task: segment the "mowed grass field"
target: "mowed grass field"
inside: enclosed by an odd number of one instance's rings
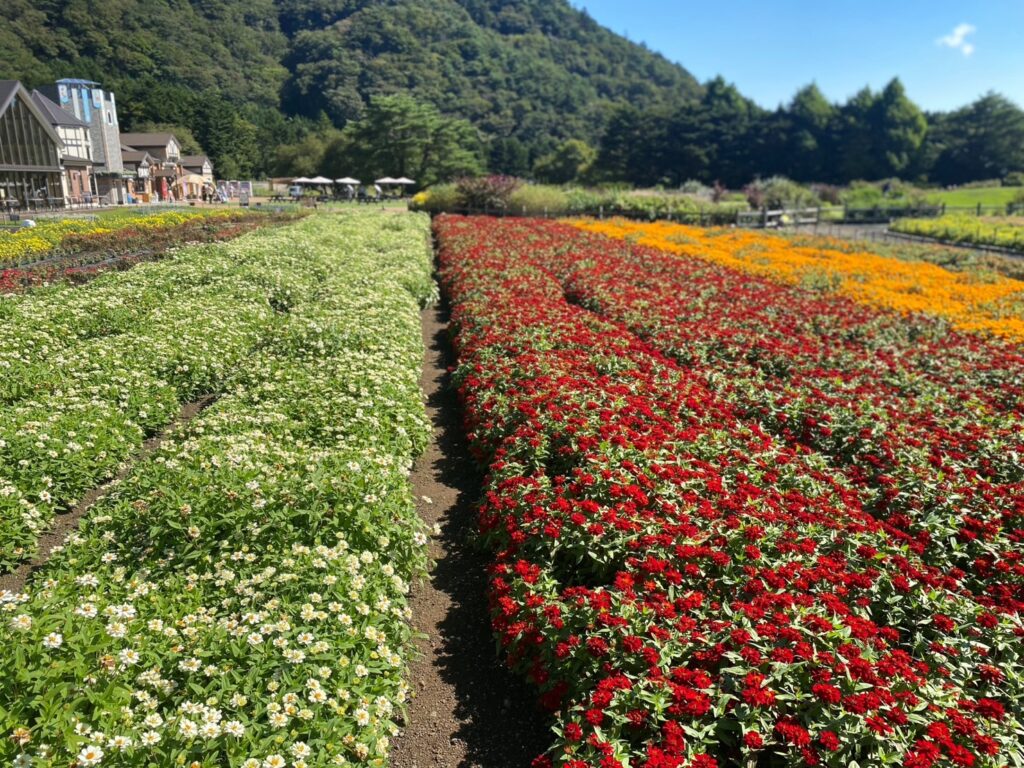
[[[928,201],[934,203],[944,203],[947,207],[966,206],[976,206],[980,204],[984,206],[1004,206],[1012,201],[1021,190],[1021,187],[994,187],[969,188],[946,190],[938,190],[928,195]]]

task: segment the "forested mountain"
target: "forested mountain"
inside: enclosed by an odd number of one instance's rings
[[[564,0],[6,0],[0,4],[0,78],[18,78],[31,87],[69,76],[94,79],[116,93],[124,128],[135,129],[153,123],[187,126],[221,163],[228,159],[241,172],[267,170],[273,159],[261,148],[300,140],[324,116],[336,129],[361,117],[374,96],[406,92],[419,101],[435,105],[446,115],[467,119],[481,132],[488,158],[513,170],[528,170],[532,161],[565,139],[580,138],[596,145],[611,111],[626,103],[642,109],[673,109],[701,93],[700,85],[680,66],[605,29]],[[239,135],[225,147],[213,146],[227,133]]]
[[[172,129],[192,151],[202,145],[223,177],[331,173],[405,173],[425,182],[488,170],[557,182],[580,181],[677,185],[691,178],[738,187],[754,178],[780,174],[799,180],[837,183],[893,177],[949,183],[1001,177],[1024,170],[1024,110],[995,93],[951,113],[924,114],[895,79],[878,93],[866,87],[841,104],[830,103],[813,84],[799,90],[788,105],[765,110],[719,77],[701,85],[683,68],[603,27],[565,0],[3,0],[0,4],[0,78],[18,78],[31,88],[64,76],[94,79],[116,94],[124,130]]]

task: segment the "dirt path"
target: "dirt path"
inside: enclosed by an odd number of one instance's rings
[[[194,418],[217,398],[213,395],[209,395],[183,405],[177,417],[160,432],[144,441],[139,449],[118,471],[112,478],[86,492],[80,500],[67,511],[56,515],[49,530],[39,537],[37,554],[29,561],[9,572],[0,575],[0,592],[6,590],[17,592],[23,589],[32,573],[47,563],[51,557],[55,548],[63,545],[68,536],[77,529],[79,522],[95,503],[104,497],[116,483],[125,478],[140,461],[155,452],[173,431]]]
[[[425,354],[422,384],[435,434],[427,450],[415,465],[411,479],[421,515],[430,524],[440,524],[441,534],[431,541],[430,552],[435,564],[426,582],[414,587],[411,602],[416,628],[429,637],[418,644],[422,656],[411,665],[412,696],[407,726],[396,742],[391,764],[395,768],[524,768],[552,742],[544,717],[535,704],[535,697],[498,662],[490,630],[485,593],[485,557],[468,542],[475,527],[474,504],[481,484],[463,443],[455,393],[447,388],[447,366],[452,363],[445,309],[437,307],[422,312]]]

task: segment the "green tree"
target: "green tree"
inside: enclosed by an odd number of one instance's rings
[[[341,132],[334,129],[326,131],[313,131],[296,143],[283,145],[277,148],[272,169],[274,176],[314,176],[324,172],[328,149],[334,146],[341,138]]]
[[[556,150],[538,159],[534,166],[534,174],[539,180],[557,184],[563,184],[577,181],[587,173],[596,158],[597,154],[593,148],[585,142],[579,139],[569,139],[561,144]]]
[[[875,100],[871,121],[875,133],[874,148],[883,164],[882,175],[887,177],[904,175],[913,167],[923,144],[927,131],[927,122],[921,110],[907,97],[902,83],[897,79],[892,79]]]
[[[393,176],[408,176],[424,186],[451,179],[461,175],[474,175],[483,172],[482,147],[476,130],[467,121],[443,116],[433,105],[421,103],[403,94],[375,98],[361,120],[349,124],[342,133],[326,150],[324,161],[325,171],[333,175],[358,173],[366,177]]]
[[[860,179],[878,179],[885,176],[885,167],[876,153],[875,133],[872,129],[872,116],[876,111],[876,96],[870,88],[864,87],[840,108],[835,131],[835,142],[839,149],[837,171],[834,181],[845,182]]]
[[[781,172],[798,181],[820,181],[829,177],[828,162],[832,143],[830,132],[837,117],[837,110],[824,96],[816,84],[812,83],[799,90],[794,96],[784,114],[789,123],[783,123],[784,139],[781,143],[781,155],[775,156],[785,158],[786,166],[771,170]]]
[[[936,180],[945,183],[962,183],[977,179],[1002,178],[1010,172],[1024,169],[1024,110],[1003,96],[990,92],[968,106],[953,112],[937,122],[934,140],[935,165],[933,175]]]
[[[491,171],[508,175],[520,177],[528,175],[531,168],[529,147],[517,138],[513,137],[504,137],[494,140],[491,145],[490,157],[488,165]]]

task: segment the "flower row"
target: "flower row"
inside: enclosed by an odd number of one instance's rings
[[[6,650],[0,662],[0,760],[25,765],[177,765],[269,768],[384,763],[406,694],[405,655],[410,634],[405,598],[411,578],[425,566],[425,536],[409,491],[406,474],[429,434],[417,381],[422,354],[418,308],[432,298],[426,218],[369,216],[312,218],[287,230],[287,238],[263,243],[280,263],[304,262],[318,286],[295,299],[242,365],[227,374],[222,397],[175,433],[103,498],[23,593],[0,596],[0,638]]]
[[[41,253],[29,259],[32,263],[24,267],[0,269],[0,294],[19,293],[39,286],[65,282],[78,283],[85,282],[101,272],[126,269],[140,262],[163,258],[169,250],[182,245],[231,239],[258,227],[287,222],[295,217],[291,215],[224,211],[214,215],[190,215],[180,221],[168,220],[163,216],[136,217],[136,224],[108,230],[70,234],[61,241],[58,249]]]
[[[0,266],[8,267],[36,261],[55,255],[66,255],[100,248],[112,242],[111,235],[118,235],[123,238],[136,238],[141,235],[158,236],[161,232],[203,223],[211,224],[237,220],[252,216],[245,211],[177,211],[151,212],[141,213],[132,211],[105,213],[99,217],[70,218],[37,221],[35,226],[0,234]]]
[[[1024,293],[1024,282],[999,275],[983,275],[951,271],[931,263],[906,261],[838,244],[834,247],[791,240],[781,236],[736,229],[703,229],[661,222],[580,221],[573,224],[586,230],[726,266],[735,271],[803,287],[833,291],[865,305],[905,314],[918,313],[939,318],[962,330],[984,332],[1013,341],[1024,341],[1024,319],[1019,306]]]
[[[858,503],[907,539],[908,545],[929,562],[943,567],[1001,609],[1018,610],[1024,603],[1024,561],[1019,552],[1024,514],[1024,416],[1019,374],[1024,358],[1005,345],[931,327],[915,344],[913,328],[929,328],[928,320],[894,319],[844,300],[741,275],[727,269],[641,247],[620,247],[605,240],[576,237],[573,255],[555,254],[546,262],[565,279],[571,297],[628,327],[662,350],[700,371],[739,411],[791,444],[820,453],[858,492]],[[1001,375],[993,383],[992,364],[1001,364]]]
[[[924,562],[883,524],[860,508],[855,490],[819,456],[770,435],[741,412],[702,373],[661,352],[625,328],[569,300],[558,263],[577,254],[584,270],[595,252],[578,249],[582,236],[558,225],[447,217],[436,220],[444,290],[451,300],[459,364],[456,374],[472,447],[489,472],[479,523],[494,556],[491,589],[494,629],[511,665],[539,687],[543,703],[557,713],[556,743],[540,762],[569,766],[852,765],[1001,765],[1020,758],[1020,621],[980,606],[956,579]]]
[[[140,265],[124,273],[109,273],[84,287],[58,286],[50,290],[3,299],[4,322],[0,328],[0,399],[5,407],[0,415],[0,568],[7,568],[33,554],[36,541],[56,513],[74,504],[88,489],[112,476],[146,438],[170,422],[185,403],[221,390],[228,375],[284,321],[289,305],[312,297],[337,264],[330,257],[312,258],[290,246],[302,230],[282,228],[259,231],[226,244],[185,248],[164,262]]]
[[[898,219],[892,225],[892,229],[899,232],[927,237],[951,243],[993,246],[1024,252],[1024,220],[1019,218],[983,217],[968,215],[950,214],[928,219]]]

